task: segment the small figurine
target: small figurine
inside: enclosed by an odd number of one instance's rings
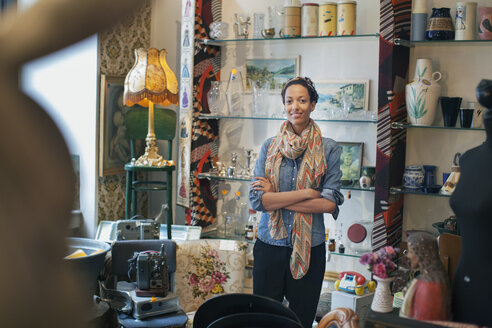
[[[246,19],[241,15],[235,14],[235,20],[234,27],[237,39],[238,38],[242,38],[247,39],[248,37],[248,25],[250,25],[251,24],[249,15]]]
[[[408,234],[407,239],[408,246],[407,255],[411,263],[411,269],[420,269],[420,274],[411,281],[404,291],[404,299],[402,307],[400,309],[400,316],[421,320],[450,320],[451,316],[450,306],[451,305],[449,281],[446,272],[439,256],[437,239],[431,234],[424,231],[413,232]]]

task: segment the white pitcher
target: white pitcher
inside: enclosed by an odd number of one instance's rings
[[[441,88],[438,82],[442,76],[440,72],[432,72],[432,64],[431,59],[423,58],[419,58],[416,62],[415,72],[413,81],[406,85],[406,101],[408,117],[409,122],[413,125],[421,125],[428,126],[432,125],[436,114],[438,101],[440,94]]]

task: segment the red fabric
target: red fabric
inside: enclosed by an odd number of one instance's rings
[[[448,295],[449,289],[445,284],[433,282],[426,282],[418,280],[414,286],[415,290],[409,310],[408,316],[420,320],[449,320],[449,308]]]

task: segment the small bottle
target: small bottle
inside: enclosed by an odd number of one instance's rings
[[[345,250],[345,248],[343,244],[340,244],[339,249],[339,253],[343,254]]]
[[[243,236],[245,232],[243,228],[244,227],[246,223],[248,218],[247,217],[246,209],[248,205],[241,197],[241,192],[237,190],[236,194],[235,203],[235,232],[236,236]]]
[[[255,240],[256,238],[256,232],[257,222],[256,211],[252,209],[249,209],[249,216],[248,221],[245,228],[246,234],[246,239],[251,240]]]
[[[329,251],[335,251],[336,248],[335,239],[329,239]]]
[[[234,67],[231,72],[229,80],[226,91],[226,95],[229,112],[230,116],[238,116],[242,113],[243,103],[243,89],[241,73],[240,74]]]

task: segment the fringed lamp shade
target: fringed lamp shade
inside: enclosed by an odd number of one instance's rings
[[[157,152],[156,140],[154,130],[154,104],[166,106],[173,104],[177,106],[179,97],[178,92],[178,83],[175,75],[168,65],[166,59],[167,52],[165,49],[159,50],[152,48],[148,50],[141,48],[135,50],[136,62],[126,77],[124,87],[124,101],[126,105],[131,106],[136,104],[149,108],[149,130],[146,139],[146,146],[145,153],[136,161],[135,165],[144,166],[164,166],[168,164]]]
[[[126,105],[131,106],[138,104],[144,107],[149,107],[149,100],[155,104],[166,106],[171,104],[178,105],[178,83],[175,75],[168,65],[166,60],[167,52],[165,49],[159,50],[152,48],[148,50],[141,48],[135,50],[136,61],[134,65],[127,75],[125,80],[124,99]]]

